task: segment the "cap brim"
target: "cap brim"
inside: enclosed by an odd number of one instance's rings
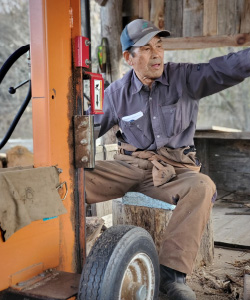
[[[154,31],[149,33],[136,42],[133,46],[145,46],[154,36],[159,35],[161,37],[166,37],[170,36],[170,32],[165,30],[161,30],[163,31]]]

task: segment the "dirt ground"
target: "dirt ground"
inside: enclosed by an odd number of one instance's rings
[[[225,249],[216,247],[215,250],[214,261],[213,265],[202,268],[196,271],[190,276],[187,277],[187,283],[195,292],[198,300],[208,300],[243,299],[244,274],[250,274],[250,252],[234,250]],[[159,294],[159,300],[167,300],[166,296]]]

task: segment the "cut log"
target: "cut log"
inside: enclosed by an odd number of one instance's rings
[[[33,153],[29,151],[26,147],[22,146],[16,146],[7,151],[6,156],[8,169],[9,167],[26,166],[32,166],[33,164]]]
[[[141,227],[147,230],[150,234],[155,242],[156,248],[159,253],[163,235],[172,215],[172,211],[164,209],[141,206],[131,205],[127,205],[122,203],[122,198],[113,200],[113,207],[112,211],[113,215],[113,225],[123,225],[121,224],[133,225]],[[213,231],[212,226],[212,219],[210,218],[203,235],[200,248],[196,258],[195,269],[205,265],[211,265],[213,261],[214,253]]]

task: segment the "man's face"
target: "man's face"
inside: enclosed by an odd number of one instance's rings
[[[164,51],[161,40],[158,36],[154,36],[147,45],[139,47],[134,47],[133,54],[128,53],[124,52],[124,56],[126,60],[133,68],[137,76],[141,82],[150,86],[154,80],[162,75],[164,66],[163,60],[164,56]]]

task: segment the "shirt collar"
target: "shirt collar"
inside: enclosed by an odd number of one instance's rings
[[[132,94],[138,93],[142,88],[143,87],[143,83],[139,80],[134,71],[133,69],[132,82]],[[162,76],[156,79],[155,81],[158,82],[162,83],[164,85],[169,85],[168,79],[167,77],[166,66],[164,66],[164,70]]]
[[[137,93],[142,89],[143,85],[143,84],[138,78],[133,69],[132,81],[131,79],[132,87],[132,94],[136,94]]]

